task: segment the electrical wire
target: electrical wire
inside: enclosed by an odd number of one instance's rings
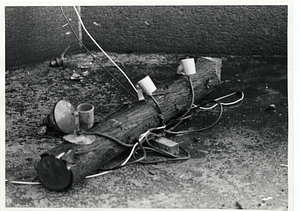
[[[146,157],[146,153],[145,149],[142,145],[145,139],[151,131],[164,129],[165,127],[166,126],[162,126],[160,127],[152,128],[147,130],[147,131],[140,135],[138,140],[137,143],[134,144],[130,153],[127,158],[120,163],[121,164],[115,165],[115,166],[108,169],[100,169],[102,172],[95,174],[87,176],[86,178],[91,178],[103,175],[108,173],[112,171],[113,170],[126,166],[139,162],[145,158]],[[138,145],[140,146],[140,147],[143,151],[143,157],[140,158],[135,160],[135,161],[128,163],[128,162],[132,156],[133,157],[135,152]],[[117,143],[120,143],[120,141],[117,141]],[[110,139],[115,141],[114,139]],[[99,133],[99,134],[103,135],[100,133]]]
[[[163,115],[161,106],[159,104],[152,94],[151,93],[150,97],[154,102],[156,105],[159,111],[159,113],[158,117],[159,117],[161,121],[161,124],[163,127],[164,123],[164,116]]]
[[[135,163],[137,163],[141,161],[146,158],[146,153],[145,149],[142,145],[140,141],[139,140],[137,144],[141,147],[141,148],[143,152],[143,156],[142,157],[131,162],[128,162],[136,150],[136,147],[137,145],[134,146],[129,156],[123,161],[122,161],[120,165],[115,165],[115,166],[108,169],[99,169],[102,171],[109,171],[113,170],[118,169],[125,166],[131,165]]]
[[[191,110],[193,108],[195,96],[194,89],[191,78],[188,74],[187,77],[190,85],[191,93],[192,93],[191,102],[189,107],[187,111],[179,118],[177,119],[181,121],[179,122],[173,127],[176,127],[181,123],[183,119]],[[162,119],[162,126],[164,123],[162,109],[161,107],[157,101],[152,94],[150,96],[152,100],[153,100],[157,107],[159,111],[160,116]]]
[[[189,107],[187,111],[180,117],[175,120],[172,121],[177,121],[179,120],[178,124],[177,122],[172,128],[168,129],[171,130],[175,129],[185,118],[186,120],[186,116],[194,107],[194,103],[195,97],[194,88],[190,75],[187,75],[190,86],[191,92],[191,102]]]
[[[244,93],[241,91],[236,91],[238,92],[233,92],[233,93],[223,96],[214,100],[219,101],[222,99],[224,99],[239,93],[241,94],[241,98],[240,98],[237,100],[233,102],[227,103],[223,103],[221,102],[222,105],[228,106],[236,104],[244,99]]]
[[[195,97],[194,88],[190,75],[187,75],[188,80],[190,85],[191,93],[191,101],[190,105],[188,109],[179,119],[181,119],[185,117],[191,110],[193,108]]]
[[[84,132],[84,134],[91,135],[96,135],[104,137],[109,139],[125,147],[130,147],[132,148],[130,153],[125,160],[123,160],[120,164],[115,166],[111,168],[96,174],[86,176],[85,178],[92,178],[104,175],[109,173],[116,169],[136,163],[149,164],[154,164],[164,162],[168,162],[186,160],[190,158],[189,152],[183,148],[184,147],[179,146],[181,150],[182,150],[186,153],[186,157],[180,157],[171,153],[159,149],[153,146],[150,142],[148,136],[151,135],[158,137],[161,137],[162,135],[155,134],[153,131],[158,130],[163,130],[164,133],[175,134],[175,135],[191,133],[196,132],[201,132],[208,129],[212,128],[220,119],[222,115],[223,111],[223,105],[228,106],[233,105],[240,102],[244,99],[244,92],[236,92],[229,94],[208,102],[205,104],[214,103],[214,105],[209,107],[194,106],[191,108],[198,108],[206,110],[215,108],[218,104],[220,107],[220,111],[219,115],[217,119],[214,123],[207,127],[196,130],[192,130],[180,131],[177,132],[166,129],[166,124],[160,127],[148,129],[145,133],[141,134],[136,144],[128,144],[124,143],[113,137],[99,132]],[[155,152],[172,158],[167,159],[151,161],[145,161],[146,155],[146,150]],[[13,184],[34,185],[40,185],[40,182],[28,181],[19,181],[9,180],[5,179],[5,181]],[[233,102],[224,103],[218,101],[234,95],[239,93],[241,94],[241,98]],[[137,159],[135,155],[139,149],[137,148],[139,145],[143,152],[143,156]],[[149,147],[145,147],[142,145],[145,140]],[[128,161],[132,158],[135,160],[131,162]],[[180,119],[183,120],[182,116]]]
[[[199,108],[203,110],[210,110],[216,107],[216,106],[220,106],[220,112],[218,117],[216,121],[211,125],[207,127],[196,130],[182,131],[175,132],[171,130],[173,130],[184,120],[190,117],[191,116],[183,117],[179,118],[179,122],[176,125],[169,129],[165,131],[166,133],[173,134],[178,134],[176,135],[182,134],[198,132],[201,132],[205,130],[209,129],[215,125],[220,119],[223,113],[223,106],[230,106],[236,104],[240,102],[244,99],[244,92],[240,91],[237,91],[221,97],[215,99],[206,103],[207,104],[212,103],[210,102],[215,102],[212,106],[208,107],[204,107],[199,105],[192,105],[189,110],[197,108]],[[235,101],[226,103],[225,102],[221,102],[219,101],[240,93],[241,97]]]
[[[93,134],[107,138],[125,147],[132,147],[131,151],[127,158],[117,165],[110,169],[101,172],[96,174],[86,176],[85,178],[92,178],[104,175],[109,173],[116,169],[129,165],[136,163],[149,164],[154,164],[164,162],[170,162],[175,161],[186,160],[190,158],[189,152],[180,146],[180,149],[186,153],[186,157],[178,157],[178,156],[155,147],[150,143],[148,136],[151,135],[158,137],[161,137],[162,135],[155,134],[153,131],[158,130],[163,130],[164,133],[175,134],[175,135],[191,133],[196,132],[201,132],[208,129],[212,128],[220,119],[222,115],[223,111],[223,106],[230,106],[242,101],[244,98],[244,93],[240,91],[229,94],[208,102],[205,104],[214,103],[214,105],[209,107],[197,106],[195,105],[191,108],[198,108],[206,110],[214,108],[219,105],[220,107],[220,111],[219,115],[217,119],[214,123],[207,127],[196,130],[192,130],[180,131],[177,132],[166,129],[166,124],[160,127],[148,129],[145,133],[141,134],[138,141],[134,145],[124,143],[113,137],[106,134],[101,133],[97,132],[84,132],[84,134],[91,135]],[[155,152],[172,158],[167,159],[151,161],[145,161],[146,155],[146,150]],[[9,180],[5,179],[5,181],[13,184],[32,185],[40,185],[40,182],[28,181],[19,181]],[[241,98],[233,102],[226,103],[218,101],[234,95],[236,94],[241,94]],[[135,155],[139,149],[137,148],[138,144],[143,151],[143,156],[137,159]],[[144,141],[151,147],[146,147],[142,146]],[[131,158],[135,158],[135,161],[128,163]],[[182,116],[180,119],[183,120]],[[189,116],[185,117],[188,118]]]
[[[102,172],[95,174],[86,176],[86,178],[91,178],[99,176],[112,172],[112,171],[125,166],[130,165],[134,163],[138,162],[143,159],[145,158],[146,154],[145,150],[142,146],[139,141],[132,147],[132,149],[130,153],[126,159],[124,160],[119,164],[115,165],[115,166],[108,169],[98,169]],[[134,153],[136,148],[139,144],[142,148],[144,153],[144,155],[140,160],[136,160],[135,162],[128,163],[128,162]]]
[[[183,148],[184,147],[179,146],[180,149],[186,153],[186,156],[184,157],[179,157],[179,155],[176,155],[171,153],[164,150],[162,150],[152,145],[148,137],[150,135],[152,135],[156,137],[162,137],[162,135],[155,134],[155,133],[150,132],[145,136],[145,140],[147,144],[150,147],[144,147],[145,150],[152,151],[157,153],[171,158],[161,160],[149,161],[145,161],[145,159],[140,160],[139,163],[146,164],[151,164],[164,162],[177,161],[188,160],[190,157],[190,155],[188,151]],[[136,159],[135,153],[134,155],[133,153],[134,159]]]
[[[159,111],[159,114],[163,115],[162,114],[162,109],[158,102],[157,101],[154,97],[153,95],[149,95],[152,100],[153,100],[157,107]]]
[[[229,94],[216,99],[213,100],[220,102],[223,106],[230,106],[236,104],[240,102],[244,99],[244,92],[240,91],[236,91],[238,92],[234,92]],[[231,96],[235,95],[237,94],[241,94],[241,97],[235,101],[233,102],[226,103],[222,102],[219,101],[226,98],[227,98]],[[218,105],[217,103],[212,106],[210,107],[202,107],[198,105],[194,105],[193,109],[194,108],[199,108],[203,110],[210,110],[217,106]]]
[[[12,184],[28,185],[40,185],[41,183],[40,182],[26,181],[19,181],[9,180],[5,179],[5,182],[8,182]]]
[[[76,33],[67,17],[66,16],[63,10],[63,9],[62,5],[60,8],[63,16],[67,22],[73,34],[77,40],[81,45],[81,46],[85,48],[85,49],[100,66],[111,76],[115,79],[118,84],[131,95],[136,98],[137,97],[133,94],[126,88],[124,86],[108,69],[103,66],[97,57],[93,55],[93,54],[85,45],[79,38],[76,34]]]
[[[200,129],[194,130],[176,131],[178,132],[170,130],[165,130],[166,133],[178,135],[181,134],[185,134],[197,132],[201,132],[207,130],[211,128],[218,123],[223,113],[223,108],[222,104],[218,101],[212,100],[214,101],[206,102],[208,103],[213,102],[220,106],[220,110],[218,118],[216,119],[214,123],[206,127]],[[173,127],[172,129],[174,129]]]
[[[94,39],[90,34],[87,29],[86,29],[84,24],[82,20],[80,15],[75,6],[73,6],[74,9],[78,17],[79,21],[81,24],[84,30],[90,38],[94,43],[104,54],[117,68],[124,76],[128,81],[136,93],[138,93],[137,89],[135,87],[132,83],[131,81],[125,73],[111,58],[100,46]]]

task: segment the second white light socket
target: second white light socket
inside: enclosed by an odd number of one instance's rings
[[[183,67],[183,71],[185,74],[186,75],[191,75],[196,73],[195,61],[194,58],[189,58],[181,60],[181,64]]]
[[[153,92],[157,89],[155,85],[152,81],[150,77],[148,76],[144,77],[146,78],[141,79],[138,83],[138,84],[144,91],[147,95],[152,95]]]

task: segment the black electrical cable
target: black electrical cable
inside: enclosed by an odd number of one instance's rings
[[[187,75],[190,86],[192,98],[191,96],[191,102],[189,107],[187,111],[180,117],[175,120],[171,120],[174,121],[180,121],[177,123],[171,128],[168,130],[172,130],[175,129],[180,123],[181,125],[181,123],[189,112],[190,112],[193,107],[195,98],[194,87],[190,76],[188,75]]]
[[[151,99],[153,100],[157,107],[159,111],[159,114],[162,114],[162,110],[161,107],[157,101],[153,96],[154,95],[150,95]]]
[[[136,98],[136,96],[130,92],[127,88],[125,88],[119,80],[108,70],[102,65],[98,58],[93,55],[93,54],[84,44],[79,38],[76,34],[76,33],[67,17],[66,16],[63,10],[63,8],[61,5],[61,11],[63,16],[67,22],[73,34],[77,40],[85,49],[99,65],[110,75],[116,80],[119,85],[131,95]]]
[[[157,107],[159,112],[159,117],[161,120],[161,125],[164,125],[164,117],[162,112],[162,108],[161,107],[157,101],[152,94],[151,96],[150,94],[151,99],[153,100]]]
[[[211,128],[218,123],[223,113],[223,108],[222,104],[219,101],[213,100],[208,102],[205,104],[211,103],[212,103],[212,102],[217,104],[220,108],[219,116],[218,117],[216,121],[212,124],[207,127],[195,130],[180,131],[176,132],[171,130],[165,130],[166,133],[178,135],[181,134],[185,134],[197,132],[201,132],[207,130]],[[174,129],[173,127],[172,129]]]
[[[108,171],[118,169],[136,163],[140,163],[147,164],[164,162],[175,161],[186,160],[190,158],[190,154],[183,147],[179,147],[188,155],[184,157],[179,157],[171,153],[158,149],[151,144],[146,135],[145,139],[147,144],[151,147],[145,147],[141,144],[139,140],[138,139],[138,144],[140,148],[143,152],[143,156],[142,157],[137,159],[135,156],[135,152],[136,153],[138,149],[137,148],[133,154],[133,158],[136,160],[129,162],[123,165],[121,164],[125,161],[124,160],[110,168],[104,169],[99,169],[99,171]],[[146,149],[150,150],[163,155],[165,156],[172,157],[171,159],[152,161],[150,162],[148,161],[143,161],[146,157]],[[134,147],[134,145],[131,145],[123,143],[113,137],[110,136],[99,132],[85,132],[82,134],[91,135],[96,135],[104,137],[116,142],[117,143],[123,146],[128,147]],[[152,133],[151,134],[158,136],[156,134]]]

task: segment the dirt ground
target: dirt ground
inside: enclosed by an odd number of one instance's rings
[[[246,94],[243,102],[236,106],[225,107],[222,118],[212,129],[199,133],[170,137],[190,152],[191,157],[188,161],[145,165],[137,164],[125,167],[99,177],[87,179],[73,186],[66,192],[51,191],[39,185],[22,185],[5,182],[5,207],[70,208],[134,208],[231,209],[288,210],[288,101],[287,78],[287,58],[273,57],[269,58],[247,57],[223,57],[222,77],[223,85],[208,96],[207,99],[213,99],[237,91],[242,91]],[[48,68],[49,61],[5,71],[5,89],[6,95],[5,174],[6,180],[29,181],[36,177],[35,166],[41,154],[63,142],[61,134],[49,133],[42,136],[35,134],[42,118],[49,114],[55,103],[64,98],[74,105],[85,102],[92,103],[95,107],[96,122],[116,111],[125,104],[131,102],[134,98],[121,88],[98,64],[94,63],[91,56],[85,54],[67,55],[66,68]],[[154,82],[159,84],[163,80],[174,75],[180,60],[188,56],[175,54],[118,54],[112,53],[111,56],[135,83],[146,75],[150,75]],[[211,122],[213,118],[201,119],[194,116],[178,128],[178,130],[200,127]],[[130,87],[116,69],[102,54],[98,53],[97,56],[105,67],[112,72],[130,91]],[[69,80],[74,70],[78,73],[89,72],[81,81]],[[271,104],[275,105],[276,109],[268,109]]]

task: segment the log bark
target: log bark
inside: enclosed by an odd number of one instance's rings
[[[86,145],[77,145],[66,142],[48,151],[43,153],[37,167],[37,172],[40,180],[43,186],[51,190],[62,191],[66,190],[72,185],[77,183],[96,171],[128,149],[106,138],[98,136],[92,144]],[[161,120],[158,116],[158,110],[156,105],[150,98],[146,98],[146,101],[134,103],[127,108],[113,114],[109,118],[92,128],[89,132],[101,132],[117,139],[124,143],[131,144],[136,143],[139,136],[150,128],[160,126]],[[166,82],[167,86],[159,87],[153,94],[158,103],[161,107],[165,122],[176,116],[181,114],[187,110],[191,101],[191,90],[187,76],[175,76],[177,70],[174,70],[174,80]],[[207,58],[198,58],[196,61],[196,74],[190,76],[194,87],[195,97],[195,101],[198,102],[205,96],[221,85],[221,59],[212,60]]]

